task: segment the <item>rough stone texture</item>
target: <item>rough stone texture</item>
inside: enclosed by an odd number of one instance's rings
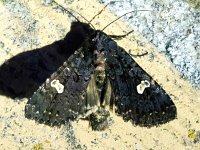
[[[132,0],[123,0],[114,2],[108,6],[116,15],[120,16],[130,11],[143,9],[146,10],[151,10],[148,12],[138,12],[127,15],[123,19],[129,23],[130,28],[133,28],[139,32],[149,41],[153,43],[157,48],[158,46],[159,51],[164,53],[169,58],[176,68],[183,76],[191,81],[195,86],[200,87],[200,24],[200,0],[193,1],[179,0]],[[106,3],[106,4],[110,2],[110,0],[100,0],[100,2]]]

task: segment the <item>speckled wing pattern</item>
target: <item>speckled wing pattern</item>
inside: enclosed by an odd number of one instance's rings
[[[122,115],[124,120],[127,121],[131,120],[135,125],[150,127],[156,125],[162,124],[167,122],[176,118],[176,107],[171,99],[161,86],[156,82],[152,78],[149,74],[144,71],[133,59],[124,49],[116,45],[116,44],[112,39],[108,39],[107,36],[102,37],[101,41],[108,41],[104,42],[98,45],[103,45],[104,48],[110,50],[107,54],[107,59],[106,64],[107,66],[106,71],[111,83],[112,89],[114,94],[115,108],[116,113]],[[137,87],[141,84],[142,81],[149,83],[149,87],[145,88],[143,92],[138,91]],[[103,43],[110,43],[108,44],[101,44]]]
[[[152,79],[152,77],[142,69],[124,49],[118,46],[116,42],[103,32],[95,30],[86,39],[81,48],[77,51],[50,77],[33,95],[26,104],[25,111],[25,116],[28,118],[34,119],[42,123],[53,125],[64,123],[66,121],[82,118],[85,114],[89,114],[85,117],[89,117],[93,113],[98,112],[100,107],[104,109],[108,105],[115,105],[115,112],[123,117],[125,121],[131,121],[136,125],[149,127],[165,123],[176,118],[176,108],[172,100],[160,85]],[[100,121],[98,117],[93,119],[94,125],[94,129],[101,130],[106,128],[108,119],[104,118],[105,122]],[[100,77],[102,88],[97,88],[99,77],[94,75],[97,74],[101,75]],[[95,56],[96,52],[103,55],[101,61],[97,61],[99,58]],[[94,112],[90,111],[90,109],[95,108],[95,104],[99,108],[94,110]],[[57,83],[57,89],[53,83]],[[101,123],[99,127],[96,123]],[[104,115],[105,117],[109,117],[109,115]],[[108,85],[107,87],[103,85]]]
[[[48,125],[59,125],[69,120],[73,120],[77,118],[79,114],[84,114],[86,110],[86,103],[85,94],[89,79],[93,70],[91,63],[87,63],[83,57],[82,50],[80,49],[69,57],[67,61],[54,73],[51,76],[33,95],[28,101],[25,107],[25,116],[30,119],[33,119],[41,123],[44,123]],[[52,85],[52,81],[58,81],[59,83],[57,86],[61,88],[61,92]]]

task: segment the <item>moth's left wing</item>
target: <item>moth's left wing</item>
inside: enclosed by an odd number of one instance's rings
[[[176,108],[173,102],[169,96],[161,86],[157,82],[153,80],[151,76],[142,69],[132,58],[125,50],[117,46],[115,48],[107,53],[106,68],[108,78],[109,77],[114,95],[115,107],[117,113],[123,116],[124,120],[130,120],[137,125],[150,127],[154,125],[157,125],[165,123],[176,118]]]
[[[75,119],[79,117],[79,115],[83,115],[87,111],[86,92],[91,76],[91,75],[94,70],[94,68],[91,63],[86,62],[82,53],[84,51],[81,49],[77,50],[72,56],[70,56],[68,60],[54,73],[52,75],[33,95],[28,101],[25,107],[25,115],[27,118],[36,120],[40,122],[40,123],[44,123],[50,125],[58,125],[66,121]]]

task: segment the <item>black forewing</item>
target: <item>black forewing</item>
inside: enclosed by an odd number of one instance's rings
[[[130,120],[137,125],[150,127],[154,125],[157,125],[165,123],[176,118],[176,108],[172,100],[160,85],[152,79],[152,77],[141,68],[132,58],[125,50],[115,45],[115,49],[110,49],[107,54],[107,59],[106,63],[107,67],[106,72],[107,70],[107,75],[110,79],[114,95],[115,107],[117,113],[123,116],[124,120]],[[144,80],[150,81],[150,87],[146,88],[142,94],[138,94],[137,90],[137,86]],[[112,43],[112,41],[108,43]]]
[[[82,47],[72,55],[57,71],[58,72],[53,73],[51,77],[38,89],[28,101],[25,107],[25,116],[30,119],[34,119],[42,123],[50,125],[57,125],[69,120],[70,119],[72,120],[78,117],[79,114],[84,114],[86,110],[86,101],[85,94],[88,83],[92,73],[94,69],[91,63],[86,62],[83,56],[82,51]],[[62,93],[58,93],[54,87],[51,87],[51,82],[54,80],[58,80],[64,86],[64,90]]]

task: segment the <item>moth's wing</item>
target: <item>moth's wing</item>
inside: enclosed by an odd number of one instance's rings
[[[92,65],[87,63],[83,57],[82,51],[81,49],[75,52],[56,72],[52,74],[50,78],[38,89],[28,101],[25,107],[25,116],[30,119],[34,119],[40,122],[40,123],[44,123],[50,125],[58,125],[70,119],[72,120],[77,118],[79,114],[85,113],[86,109],[86,100],[85,96],[86,94],[86,90],[89,80],[94,69],[93,69]],[[58,90],[53,86],[52,88],[52,82],[57,80],[59,81],[58,87],[62,89],[62,85],[64,86],[64,90],[58,93]]]
[[[165,91],[158,83],[153,80],[151,76],[142,69],[131,57],[123,48],[117,47],[117,50],[112,52],[108,52],[106,64],[107,66],[107,75],[110,79],[112,88],[114,94],[115,108],[117,113],[123,116],[124,120],[130,120],[137,125],[150,127],[154,125],[157,125],[165,123],[176,118],[176,108],[173,102],[169,96]],[[142,82],[140,81],[144,81],[146,80],[150,83],[150,87],[146,88],[142,94],[139,94],[137,90],[137,86]]]

